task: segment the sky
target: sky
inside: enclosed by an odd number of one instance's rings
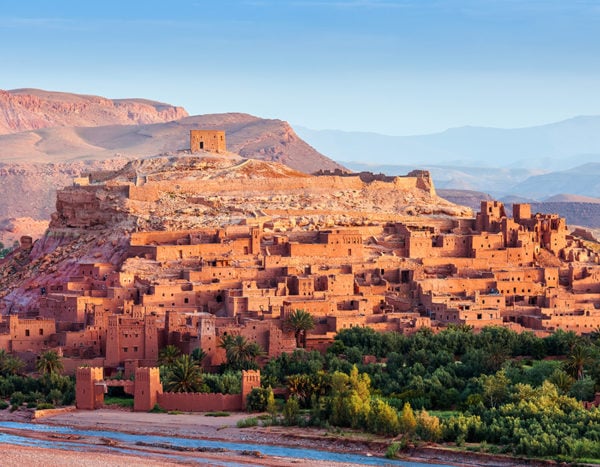
[[[374,132],[393,135],[424,134],[466,125],[511,128],[538,125],[582,115],[600,115],[600,0],[143,0],[38,0],[0,0],[0,89],[34,88],[99,95],[111,98],[141,97],[182,106],[191,114],[243,112],[267,118],[277,118],[310,128]]]

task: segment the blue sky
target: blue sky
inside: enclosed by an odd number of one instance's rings
[[[426,133],[464,125],[519,127],[546,123],[575,116],[600,114],[600,0],[304,0],[138,1],[88,0],[20,1],[2,0],[0,11],[0,89],[36,87],[45,89],[101,95],[114,98],[143,97],[183,106],[192,114],[238,111],[271,118],[279,118],[311,128],[372,131],[398,135]]]

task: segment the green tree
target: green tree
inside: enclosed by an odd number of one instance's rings
[[[422,409],[417,418],[417,422],[416,431],[417,435],[422,439],[426,441],[431,441],[435,442],[442,438],[442,429],[439,418],[428,414],[429,413]]]
[[[298,400],[294,396],[290,396],[286,402],[283,408],[283,412],[284,420],[285,424],[289,426],[298,424],[298,420],[300,411],[300,406]]]
[[[584,370],[587,365],[591,364],[593,360],[589,348],[580,343],[574,345],[567,356],[566,365],[567,372],[572,376],[578,380],[581,380],[584,376]]]
[[[202,366],[204,360],[207,356],[207,354],[204,350],[200,348],[196,348],[190,354],[192,358],[193,359],[197,362],[199,366]]]
[[[284,329],[294,332],[297,347],[306,348],[306,332],[314,329],[315,325],[313,316],[309,313],[300,309],[296,309],[295,311],[291,312],[284,322]]]
[[[227,366],[232,369],[237,370],[247,370],[257,368],[256,359],[263,354],[261,347],[255,342],[249,342],[244,336],[238,335],[234,336],[228,335],[224,335],[221,339],[219,346],[225,349],[226,352]]]
[[[202,374],[201,369],[196,361],[189,356],[184,354],[179,357],[171,366],[169,371],[166,376],[165,390],[169,392],[199,392],[202,382]]]
[[[378,398],[372,398],[370,402],[370,408],[367,417],[367,428],[369,432],[389,436],[397,436],[400,432],[400,423],[396,410],[383,400]]]
[[[48,350],[40,355],[36,363],[36,368],[39,373],[43,375],[46,374],[51,375],[58,374],[62,371],[63,367],[62,359],[60,355],[54,350]]]
[[[576,380],[563,370],[561,369],[557,369],[549,376],[548,381],[556,386],[562,395],[569,393],[569,392],[575,381]]]
[[[176,346],[172,345],[168,345],[161,349],[159,353],[158,362],[160,366],[171,367],[180,356],[181,352]]]
[[[6,355],[3,359],[1,371],[3,375],[20,375],[23,371],[25,367],[25,362],[18,357],[10,355]]]
[[[508,398],[510,381],[506,375],[505,370],[500,370],[494,375],[483,375],[479,378],[482,388],[482,396],[488,407],[496,407]]]
[[[410,435],[414,433],[417,425],[417,421],[411,406],[409,402],[405,402],[402,411],[399,418],[399,428],[402,433]]]
[[[268,387],[268,391],[266,403],[266,408],[267,412],[271,415],[273,421],[275,421],[277,416],[277,406],[272,388]]]

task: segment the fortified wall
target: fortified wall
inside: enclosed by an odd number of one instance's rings
[[[242,370],[241,394],[199,393],[183,393],[163,392],[163,387],[160,381],[159,368],[142,367],[135,370],[135,377],[133,381],[127,380],[112,380],[104,378],[104,369],[100,367],[79,367],[76,372],[76,407],[81,410],[94,410],[104,407],[104,396],[108,391],[108,387],[122,386],[126,393],[133,395],[134,403],[134,411],[147,412],[154,408],[157,404],[163,409],[169,411],[201,412],[214,411],[238,411],[245,410],[247,397],[254,388],[260,387],[260,370]]]

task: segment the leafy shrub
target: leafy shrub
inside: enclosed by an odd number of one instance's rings
[[[399,452],[404,451],[407,447],[408,442],[407,438],[403,437],[399,442],[395,441],[390,444],[386,450],[385,457],[389,459],[393,459],[397,457]]]
[[[236,426],[239,428],[244,428],[253,427],[258,425],[258,419],[255,417],[249,417],[251,418],[242,419],[237,422]]]
[[[5,410],[10,404],[7,402],[3,400],[0,400],[0,410]]]
[[[151,413],[166,413],[166,410],[160,407],[158,403],[156,403],[153,408],[148,411]]]
[[[269,388],[253,388],[251,392],[247,395],[247,410],[253,412],[262,412],[266,410],[268,402],[269,393],[273,391]]]
[[[284,420],[285,424],[289,426],[297,424],[300,410],[299,402],[296,397],[291,396],[286,402],[284,406],[283,411]]]
[[[55,407],[54,405],[50,403],[42,402],[37,405],[37,410],[41,410],[54,409]]]
[[[16,391],[11,395],[10,402],[13,407],[18,407],[22,405],[24,403],[25,399],[25,395],[20,391]]]

